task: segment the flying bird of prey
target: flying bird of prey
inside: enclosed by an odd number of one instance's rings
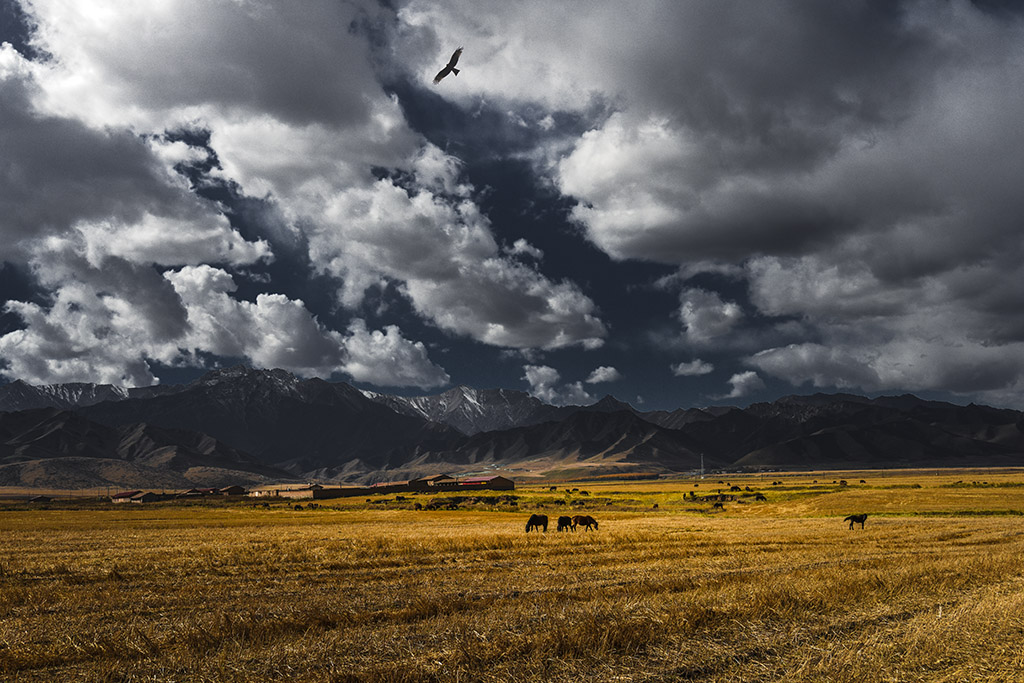
[[[437,84],[450,73],[458,74],[460,70],[455,68],[464,48],[460,47],[454,51],[448,63],[433,79],[433,83]]]

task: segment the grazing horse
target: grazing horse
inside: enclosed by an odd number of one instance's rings
[[[580,515],[572,517],[572,527],[575,531],[576,525],[583,525],[586,531],[598,529],[598,523],[592,516],[586,515]]]
[[[854,524],[858,522],[863,530],[864,524],[868,515],[866,514],[857,514],[846,517],[843,521],[849,521],[850,523],[849,529],[854,529]]]
[[[536,530],[540,531],[541,529],[546,533],[548,522],[548,517],[545,515],[537,514],[533,514],[529,519],[526,525],[526,532],[528,533],[532,530]]]
[[[572,529],[573,527],[572,518],[568,516],[559,516],[557,522],[557,531],[559,532]]]

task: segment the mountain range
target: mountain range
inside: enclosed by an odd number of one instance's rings
[[[150,488],[178,489],[199,486],[220,486],[257,483],[269,479],[288,479],[293,476],[280,469],[262,464],[250,456],[205,434],[138,423],[112,427],[90,420],[75,412],[54,408],[36,408],[17,412],[0,412],[0,486],[36,487],[70,489],[112,485],[120,486],[143,485]]]
[[[997,466],[1024,465],[1024,415],[1020,411],[921,400],[913,395],[873,398],[846,394],[789,396],[770,403],[644,412],[608,396],[590,406],[551,406],[522,391],[459,386],[434,396],[406,397],[359,390],[345,383],[299,378],[283,370],[256,370],[240,366],[211,372],[188,384],[132,389],[83,383],[35,386],[19,381],[0,386],[0,485],[69,487],[113,485],[154,487],[155,481],[215,485],[285,479],[366,482],[405,478],[441,471],[554,479],[633,474],[653,475],[709,468],[815,468]]]

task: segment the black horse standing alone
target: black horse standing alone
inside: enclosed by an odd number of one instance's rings
[[[526,525],[526,532],[528,533],[532,530],[542,530],[546,533],[548,522],[548,518],[546,515],[536,514],[532,514]]]
[[[864,524],[868,515],[866,514],[857,514],[846,517],[843,521],[849,521],[850,523],[849,529],[854,529],[854,524],[858,522],[863,530]]]

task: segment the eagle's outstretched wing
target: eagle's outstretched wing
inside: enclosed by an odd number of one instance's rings
[[[451,72],[458,75],[459,69],[455,68],[464,48],[460,47],[455,50],[446,66],[440,71],[436,75],[433,80],[434,85],[438,83]]]
[[[445,68],[452,69],[456,66],[463,51],[463,47],[458,47],[453,53]]]

